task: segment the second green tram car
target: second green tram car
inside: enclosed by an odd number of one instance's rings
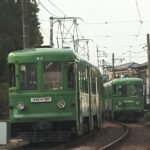
[[[121,78],[113,79],[113,80],[109,82],[104,84],[105,94],[105,105],[106,117],[108,118],[112,118],[124,120],[134,120],[143,115],[144,105],[143,86],[143,80],[139,78],[131,77],[133,78]]]
[[[9,100],[10,118],[11,136],[30,140],[31,141],[66,141],[73,135],[81,135],[89,131],[87,130],[92,130],[96,127],[100,127],[101,124],[102,104],[103,103],[101,94],[102,84],[100,86],[100,72],[97,67],[96,67],[87,61],[83,59],[71,49],[65,48],[60,49],[56,48],[32,48],[34,49],[29,49],[12,52],[8,55],[9,73]]]

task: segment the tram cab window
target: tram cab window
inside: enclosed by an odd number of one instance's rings
[[[143,94],[143,87],[140,85],[136,84],[132,84],[131,86],[130,84],[130,94],[131,96],[135,96],[139,95],[142,96]]]
[[[138,86],[134,84],[130,85],[130,92],[131,96],[135,96],[138,95]]]
[[[73,88],[75,87],[75,66],[72,62],[70,65],[69,63],[67,75],[68,83],[68,87],[72,89]]]
[[[9,86],[11,87],[15,87],[16,86],[15,77],[15,65],[13,64],[9,64]]]
[[[122,97],[123,96],[127,96],[127,86],[125,85],[118,85],[118,95]]]
[[[20,86],[22,90],[35,90],[37,87],[37,76],[36,65],[34,64],[30,64],[30,63],[28,64],[21,64],[20,67]]]
[[[48,62],[44,64],[44,73],[43,71],[44,75],[43,77],[44,79],[44,88],[46,89],[50,89],[55,90],[62,89],[62,78],[61,65],[59,63],[53,62]]]

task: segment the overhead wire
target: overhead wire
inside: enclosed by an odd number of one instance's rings
[[[142,22],[142,19],[140,13],[139,6],[137,0],[135,0],[136,5],[138,14],[139,16],[139,21]]]
[[[49,36],[44,32],[43,28],[40,27],[41,30],[45,35],[49,40]]]
[[[49,0],[48,0],[49,2],[50,4],[51,2],[51,6],[52,5],[60,12],[65,16],[67,15],[59,8],[52,2]]]
[[[39,3],[47,12],[53,16],[58,17],[52,13],[44,6],[40,0],[38,0]],[[50,1],[52,5],[53,4],[54,7],[55,5],[55,8],[59,9],[56,5],[51,2],[50,0],[49,3]],[[63,23],[63,25],[64,29],[68,30],[67,29]],[[68,33],[72,36],[73,36],[70,32],[69,30]],[[47,33],[42,32],[45,34]],[[59,11],[60,11],[61,10],[59,10]],[[48,37],[48,36],[47,35],[47,37]]]
[[[112,46],[105,46],[101,48],[120,47],[125,47],[134,48],[132,47],[136,45],[135,43],[139,36],[143,35],[144,34],[140,34],[141,29],[144,22],[146,22],[150,21],[150,20],[146,20],[142,21],[142,18],[140,12],[139,6],[137,0],[135,0],[137,10],[138,14],[139,20],[133,20],[117,21],[109,21],[105,22],[89,23],[81,23],[80,25],[101,24],[105,24],[105,25],[109,24],[118,23],[131,23],[140,22],[140,26],[139,26],[137,34],[133,35],[135,34],[131,35],[110,35],[94,36],[89,36],[91,37],[95,37],[99,38],[98,37],[102,38],[102,37],[106,38],[117,37],[122,37],[120,36],[124,37],[131,36],[135,37],[135,40],[134,40],[132,45]],[[42,7],[50,14],[54,16],[57,16],[55,15],[48,10],[41,2],[42,1],[38,0]],[[49,0],[48,0],[49,2],[50,3],[65,16],[67,15],[53,3]],[[81,37],[84,37],[79,29],[78,27],[78,31],[80,31]],[[73,36],[70,32],[69,34],[72,36]],[[67,30],[64,25],[63,25],[66,30]],[[47,21],[45,20],[40,20],[43,21]]]
[[[72,35],[71,32],[70,32],[71,28],[72,28],[73,24],[71,25],[71,27],[68,29],[66,28],[65,24],[62,24],[62,22],[59,20],[58,21],[60,25],[62,25],[64,29],[68,32],[66,33],[65,38],[66,38],[67,35],[70,34],[72,38],[74,38],[74,33]],[[59,12],[61,12],[64,16],[67,17],[67,15],[59,8],[54,3],[49,0],[47,1],[56,8]],[[85,37],[82,35],[81,31],[80,31],[78,26],[76,27],[76,33],[78,38],[78,33],[77,32],[79,32],[82,38]],[[42,6],[49,13],[54,16],[54,14],[53,13],[49,12],[49,10],[47,10],[47,8],[38,0],[39,2]],[[44,22],[45,20],[43,20]],[[58,41],[57,42],[58,43]],[[58,36],[58,35],[57,35]],[[58,37],[57,37],[58,38]]]
[[[50,14],[51,14],[51,15],[56,17],[56,15],[55,15],[48,10],[41,2],[42,1],[38,0],[39,4]]]
[[[134,44],[138,38],[142,27],[143,22],[141,16],[138,3],[137,0],[135,0],[137,10],[140,24],[140,26],[138,30],[137,35],[134,41],[133,42],[133,47],[134,45]]]

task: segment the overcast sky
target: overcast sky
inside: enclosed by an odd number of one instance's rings
[[[50,25],[49,18],[53,15],[59,17],[63,17],[64,15],[68,17],[80,17],[85,21],[78,20],[79,27],[82,34],[85,38],[92,39],[89,43],[90,55],[90,59],[93,63],[97,64],[97,52],[96,47],[98,45],[101,56],[100,59],[104,59],[107,63],[111,63],[112,53],[116,54],[115,55],[115,65],[121,64],[122,59],[122,63],[131,62],[143,63],[147,61],[147,50],[145,46],[146,44],[146,34],[150,33],[150,0],[37,0],[40,10],[39,16],[39,20],[41,23],[41,31],[44,38],[44,44],[47,45],[49,44],[49,33]]]

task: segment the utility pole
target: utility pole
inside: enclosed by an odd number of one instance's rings
[[[147,34],[147,48],[148,62],[148,103],[150,103],[150,43],[149,34]]]
[[[89,61],[89,44],[88,46],[89,41],[87,39],[86,43],[87,47],[87,58]]]
[[[99,56],[100,58],[99,53],[99,49],[97,44],[97,56],[98,68],[100,68],[100,63]]]
[[[27,2],[29,1],[25,0],[21,0],[22,12],[22,16],[23,30],[23,47],[24,49],[29,48],[29,36],[28,21],[28,15]]]
[[[102,73],[105,74],[105,61],[106,60],[102,59]]]
[[[50,17],[50,47],[53,47],[54,46],[53,41],[53,17]]]
[[[113,77],[114,80],[115,76],[115,72],[114,65],[115,61],[114,57],[114,53],[112,53],[112,67]]]

